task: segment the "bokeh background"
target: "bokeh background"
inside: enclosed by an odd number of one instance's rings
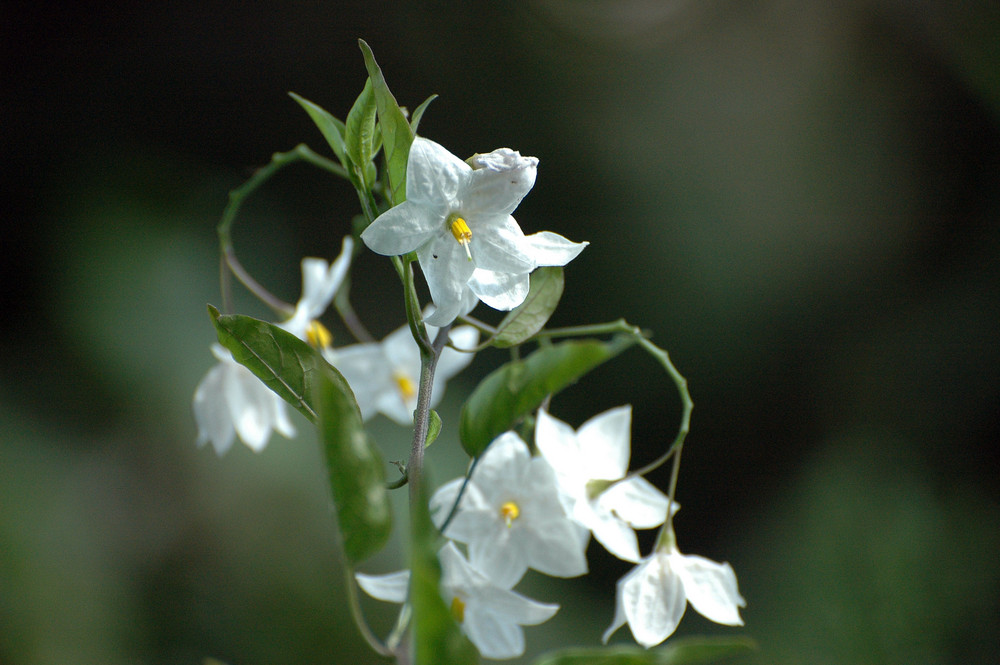
[[[239,445],[223,458],[196,446],[190,395],[213,361],[206,302],[219,303],[215,226],[230,191],[276,151],[304,142],[323,151],[323,139],[286,92],[295,91],[343,117],[365,80],[357,37],[369,41],[398,100],[411,108],[436,92],[420,130],[462,156],[507,145],[542,159],[537,184],[517,213],[526,232],[549,229],[592,244],[569,268],[558,325],[626,318],[651,330],[688,378],[696,406],[679,488],[681,549],[733,563],[746,599],[745,628],[719,628],[690,611],[677,634],[749,635],[761,645],[746,664],[998,663],[1000,512],[996,449],[1000,425],[1000,10],[989,0],[702,1],[526,0],[519,2],[203,2],[194,3],[5,3],[0,20],[3,326],[0,342],[0,663],[201,663],[205,656],[236,664],[375,662],[348,623],[319,450],[301,418],[296,440],[276,439],[259,455]],[[302,165],[285,171],[250,201],[234,232],[237,249],[249,271],[287,301],[297,299],[302,255],[335,256],[357,206],[350,187]],[[634,463],[650,461],[674,435],[678,412],[675,394],[655,364],[633,351],[555,400],[552,412],[573,424],[621,403],[634,404]],[[565,643],[594,645],[613,614],[614,581],[630,567],[591,547],[592,576],[575,582],[528,577],[525,592],[564,605],[551,623],[528,631],[529,656]],[[394,278],[384,261],[368,255],[358,260],[354,303],[371,330],[383,336],[404,320]],[[449,480],[465,466],[453,433],[461,396],[505,356],[485,351],[448,391],[445,434],[429,453],[437,482]],[[380,418],[371,427],[388,459],[405,457],[406,433]],[[397,541],[365,568],[379,573],[402,566],[402,544]],[[371,601],[365,608],[381,635],[392,625],[392,608]],[[268,313],[242,292],[239,311],[265,317]]]

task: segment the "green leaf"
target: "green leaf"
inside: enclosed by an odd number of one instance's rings
[[[347,152],[356,167],[364,169],[371,160],[374,153],[374,143],[376,119],[376,106],[370,78],[367,79],[362,92],[357,99],[348,114],[345,125],[344,140]]]
[[[493,346],[504,348],[517,345],[528,340],[544,326],[556,308],[563,292],[564,282],[562,267],[542,267],[535,270],[530,277],[530,290],[524,302],[505,316],[498,326],[498,331],[492,341]]]
[[[209,306],[209,312],[215,326],[219,342],[232,353],[235,360],[246,367],[259,378],[272,390],[298,410],[315,424],[319,421],[318,399],[320,378],[325,376],[353,399],[353,393],[343,376],[326,361],[318,352],[294,335],[272,324],[243,315],[231,315],[221,316],[214,307]]]
[[[439,95],[434,94],[429,97],[415,109],[411,116],[410,122],[410,126],[413,133],[415,136],[417,134],[420,121],[424,113],[431,102],[435,100]]]
[[[411,506],[411,552],[410,567],[411,571],[409,596],[412,607],[412,626],[414,645],[414,665],[470,665],[479,663],[478,652],[461,631],[442,597],[440,587],[441,569],[438,557],[439,541],[436,528],[432,523],[428,508],[427,497],[421,494]],[[426,473],[422,481],[422,488],[428,485]]]
[[[346,129],[344,123],[316,104],[303,98],[295,93],[288,93],[309,115],[317,126],[344,167],[351,173],[350,163],[344,138]]]
[[[534,665],[692,665],[711,662],[748,652],[756,648],[755,642],[747,638],[718,638],[692,637],[673,640],[667,647],[651,650],[636,647],[616,646],[601,648],[571,648],[546,654],[536,660]]]
[[[495,437],[511,429],[523,418],[536,410],[547,396],[558,392],[634,343],[632,337],[618,336],[607,342],[592,340],[576,340],[540,348],[524,359],[509,362],[491,373],[481,381],[463,407],[460,419],[459,434],[463,447],[470,456],[478,456]]]
[[[407,163],[410,145],[414,137],[414,133],[388,87],[369,46],[363,40],[359,40],[359,45],[363,53],[366,67],[373,87],[386,161],[390,198],[394,206],[405,200]]]
[[[383,549],[391,534],[392,513],[386,488],[384,463],[364,428],[354,395],[333,380],[331,373],[323,373],[320,382],[319,400],[320,432],[324,444],[333,498],[345,554],[349,561],[356,563]]]
[[[442,428],[442,419],[436,411],[430,409],[429,414],[429,423],[427,435],[425,441],[425,448],[430,446],[438,437]]]

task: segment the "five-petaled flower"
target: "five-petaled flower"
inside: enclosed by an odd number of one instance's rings
[[[507,432],[493,441],[478,460],[455,514],[443,535],[468,545],[470,562],[500,586],[513,587],[530,567],[550,576],[573,577],[587,573],[585,550],[588,531],[568,518],[561,503],[555,476],[549,464],[541,457],[532,457],[526,443],[515,432]],[[459,478],[441,486],[431,499],[430,506],[439,527],[443,523],[458,497],[465,478]]]
[[[594,537],[610,552],[623,560],[639,562],[638,542],[633,528],[652,528],[665,523],[669,502],[667,497],[642,477],[625,479],[630,456],[631,406],[624,406],[607,411],[588,420],[575,432],[569,425],[551,416],[544,409],[538,412],[535,431],[537,449],[554,469],[562,491],[562,496],[568,515],[592,532]]]
[[[416,406],[421,362],[419,349],[407,325],[393,332],[380,342],[365,343],[324,350],[324,357],[340,371],[351,387],[360,408],[363,419],[367,420],[379,412],[401,425],[408,426],[413,423],[413,414]],[[470,326],[460,326],[449,331],[449,339],[455,348],[444,347],[439,357],[431,392],[431,409],[439,402],[444,393],[446,382],[469,364],[474,354],[468,351],[476,346],[479,336],[478,331]],[[437,335],[437,328],[427,325],[427,332],[432,340]]]
[[[427,321],[434,325],[443,326],[471,310],[475,303],[469,292],[495,309],[508,310],[520,304],[527,295],[527,275],[539,265],[563,265],[576,256],[585,244],[571,242],[553,233],[547,233],[543,239],[528,240],[511,214],[534,184],[538,160],[504,148],[463,161],[435,142],[417,136],[410,146],[407,169],[406,200],[383,213],[362,233],[361,238],[370,249],[382,255],[402,255],[415,250],[436,308]],[[547,258],[551,263],[540,263],[538,244],[544,241],[550,247]]]
[[[198,446],[211,441],[219,456],[230,450],[236,436],[257,453],[265,447],[273,430],[288,438],[295,436],[296,432],[288,417],[286,402],[257,378],[252,372],[234,360],[230,352],[220,345],[214,343],[211,350],[220,362],[208,372],[197,387],[193,399],[193,409],[198,428]],[[303,292],[292,316],[279,326],[320,348],[330,345],[329,332],[316,320],[325,310],[343,281],[350,264],[353,241],[347,236],[343,241],[341,253],[332,264],[317,258],[302,259]]]
[[[524,654],[525,644],[522,626],[539,624],[554,616],[559,605],[539,602],[525,597],[497,583],[469,563],[452,542],[448,542],[439,552],[439,559],[442,567],[441,592],[445,602],[463,631],[484,657],[495,659],[513,658]],[[402,603],[406,600],[409,580],[409,570],[383,575],[365,575],[358,572],[355,576],[361,588],[374,598],[390,602]]]
[[[616,630],[627,622],[636,641],[643,646],[648,648],[659,644],[672,634],[681,620],[688,602],[702,615],[714,622],[727,625],[744,625],[738,610],[747,604],[739,593],[735,573],[728,563],[718,563],[700,556],[680,554],[671,532],[662,544],[617,583],[615,618],[603,636],[605,644]]]

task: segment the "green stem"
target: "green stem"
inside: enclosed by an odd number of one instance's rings
[[[360,604],[353,566],[346,565],[343,567],[345,574],[345,585],[347,590],[349,609],[363,638],[373,650],[381,656],[389,658],[394,656],[393,651],[379,640],[371,630],[364,617]]]
[[[409,495],[411,506],[422,500],[422,475],[423,459],[430,419],[430,405],[435,371],[440,354],[448,338],[451,324],[440,328],[434,341],[428,350],[421,349],[421,368],[416,409],[414,415],[414,432],[410,455],[406,469],[409,486]]]

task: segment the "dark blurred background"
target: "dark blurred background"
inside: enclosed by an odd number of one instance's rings
[[[1000,10],[994,2],[930,0],[773,1],[527,0],[520,2],[206,2],[195,3],[5,3],[0,15],[3,323],[0,350],[0,663],[199,663],[206,655],[236,664],[373,662],[348,621],[319,452],[302,418],[296,440],[274,439],[260,455],[238,445],[223,458],[196,446],[190,395],[213,361],[206,302],[219,303],[215,227],[230,191],[276,152],[304,142],[326,153],[320,134],[286,93],[293,90],[343,118],[365,79],[357,37],[369,41],[399,102],[411,108],[437,92],[420,130],[462,156],[506,145],[541,158],[538,182],[516,214],[526,232],[550,229],[592,244],[570,267],[557,325],[625,319],[651,329],[689,380],[696,407],[681,474],[677,526],[681,550],[733,563],[748,602],[743,629],[714,626],[690,610],[678,634],[749,635],[762,647],[747,663],[995,663],[1000,627],[1000,499],[995,450],[1000,430],[1000,223]],[[358,204],[348,185],[294,165],[252,199],[234,230],[237,250],[252,274],[289,302],[298,298],[302,255],[334,256]],[[675,434],[679,407],[672,386],[649,359],[632,351],[553,401],[552,412],[574,425],[622,402],[634,404],[634,464],[650,461]],[[529,656],[561,644],[596,644],[613,614],[614,581],[630,567],[591,547],[592,576],[575,582],[528,577],[525,592],[564,607],[549,625],[528,630]],[[371,329],[382,336],[403,322],[397,287],[386,261],[365,254],[357,263],[354,304]],[[454,435],[460,398],[505,355],[483,352],[447,393],[444,436],[429,453],[436,482],[448,481],[465,466]],[[380,418],[371,427],[388,459],[405,457],[406,433]],[[402,566],[402,544],[397,541],[364,569],[380,573]],[[391,627],[392,607],[364,604],[380,635]],[[266,317],[267,312],[240,292],[239,311]]]

